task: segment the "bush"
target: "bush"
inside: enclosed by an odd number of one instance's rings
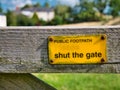
[[[34,24],[32,20],[26,16],[22,15],[17,15],[17,19],[16,17],[17,21],[17,26],[33,26]]]
[[[86,22],[91,21],[98,21],[102,20],[102,17],[96,15],[95,12],[84,12],[86,11],[82,12],[78,14],[74,17],[74,22],[83,22],[88,21]]]

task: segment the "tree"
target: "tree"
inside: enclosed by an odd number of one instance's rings
[[[17,16],[17,26],[33,26],[34,24],[31,19],[26,16],[25,16],[21,14],[20,14],[18,15]]]
[[[39,7],[37,8],[41,7],[41,4],[40,3],[37,3],[32,6],[34,7]]]
[[[56,14],[55,20],[58,19],[62,25],[63,24],[68,23],[70,18],[72,17],[70,17],[71,15],[72,10],[71,7],[64,5],[57,5],[55,8],[55,16]],[[61,19],[60,20],[60,18],[61,18]]]
[[[23,10],[23,9],[33,7],[31,5],[27,4],[20,9]]]
[[[58,15],[63,15],[67,12],[70,12],[71,8],[69,6],[63,5],[57,5],[55,9],[55,13]]]
[[[8,10],[6,14],[7,18],[7,25],[10,26],[16,26],[17,24],[16,16],[12,11]]]
[[[44,6],[44,7],[49,8],[50,8],[50,5],[47,1]]]
[[[4,12],[3,11],[1,4],[1,1],[0,3],[0,13]]]
[[[112,9],[112,10],[111,14],[115,17],[119,15],[120,11],[120,0],[110,0],[110,6]]]
[[[76,6],[80,8],[80,12],[76,14],[73,15],[74,19],[75,22],[79,22],[88,21],[99,21],[100,19],[100,17],[95,14],[97,13],[95,9],[94,11],[94,3],[92,1],[84,0],[80,0],[80,4]]]
[[[87,11],[93,11],[93,6],[94,8],[93,2],[91,2],[87,0],[81,0],[80,4],[79,5],[81,9],[80,12]]]
[[[104,13],[103,12],[109,0],[94,0],[94,4],[95,8],[97,8],[100,13]]]
[[[63,24],[63,18],[60,17],[62,16],[58,16],[56,15],[54,19],[50,22],[48,23],[51,25],[59,25]]]
[[[32,21],[34,24],[34,25],[38,25],[39,23],[39,19],[37,13],[36,12],[33,14]]]

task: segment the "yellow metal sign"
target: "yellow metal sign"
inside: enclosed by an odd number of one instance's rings
[[[99,63],[103,63],[107,62],[106,51],[106,43],[107,39],[106,35],[102,34],[104,35],[91,35],[75,36],[50,36],[48,39],[48,46],[49,60],[50,64],[86,64]]]

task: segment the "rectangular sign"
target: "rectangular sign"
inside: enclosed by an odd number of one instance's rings
[[[107,36],[103,34],[104,35],[89,35],[73,36],[49,36],[48,39],[48,47],[49,59],[49,63],[52,64],[88,64],[103,63],[107,62],[106,51],[106,46]]]

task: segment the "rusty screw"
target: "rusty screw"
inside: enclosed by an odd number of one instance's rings
[[[102,63],[106,61],[102,58],[101,61]]]
[[[53,40],[53,38],[49,38],[49,41],[52,42]]]
[[[105,37],[103,36],[101,36],[101,40],[105,40]]]

